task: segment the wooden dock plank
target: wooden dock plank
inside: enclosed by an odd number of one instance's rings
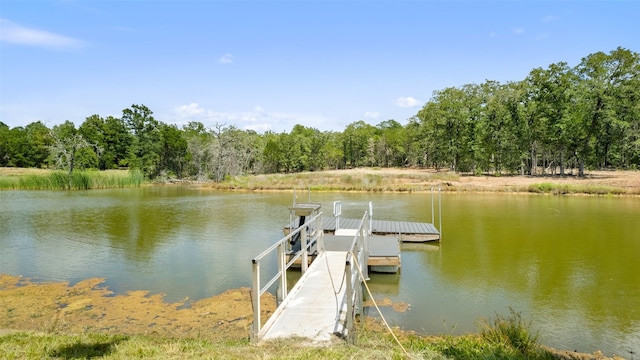
[[[274,314],[264,326],[265,332],[262,339],[267,340],[279,338],[299,337],[308,339],[313,343],[319,344],[332,342],[338,339],[335,335],[346,336],[345,321],[346,314],[345,285],[337,295],[345,268],[346,251],[325,251],[320,254],[296,284],[283,303],[281,312]]]

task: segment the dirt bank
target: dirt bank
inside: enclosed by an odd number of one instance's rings
[[[476,176],[458,174],[446,171],[436,171],[432,169],[408,168],[386,168],[382,169],[362,168],[357,169],[324,171],[315,176],[321,177],[323,173],[330,176],[344,176],[348,175],[357,176],[376,175],[395,178],[397,183],[401,183],[417,185],[443,185],[444,190],[456,191],[529,192],[529,187],[534,184],[547,183],[559,185],[584,186],[604,186],[622,189],[629,194],[640,195],[640,171],[590,171],[583,177],[572,175],[561,176],[557,175],[537,176],[515,175],[490,176],[486,175]]]
[[[447,192],[499,192],[522,193],[579,194],[602,195],[623,195],[640,196],[640,171],[591,171],[583,177],[572,175],[561,176],[557,175],[537,176],[502,175],[503,176],[489,175],[473,176],[447,171],[437,171],[433,169],[411,168],[357,168],[350,169],[284,174],[273,174],[231,177],[222,182],[210,182],[198,183],[202,188],[229,190],[267,191],[272,190],[310,189],[312,191],[355,191],[378,192],[427,192],[436,186]]]

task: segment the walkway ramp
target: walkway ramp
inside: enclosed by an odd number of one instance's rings
[[[369,231],[366,211],[357,228],[353,230],[345,249],[324,249],[324,232],[322,228],[322,214],[317,206],[298,206],[291,210],[306,218],[296,229],[253,259],[253,282],[252,286],[253,322],[251,332],[251,341],[271,340],[281,338],[297,338],[308,344],[319,345],[329,344],[339,340],[353,340],[355,317],[362,312],[362,282],[368,278],[367,266],[369,253],[368,246]],[[261,295],[277,286],[276,295],[279,305],[262,327],[260,300]],[[298,260],[303,274],[290,291],[288,291],[286,271]],[[263,276],[263,264],[269,264],[268,259],[274,257],[279,271],[273,277]],[[292,239],[300,240],[299,249],[292,258],[288,249]],[[312,247],[317,247],[317,258],[309,265],[309,252]]]
[[[347,251],[323,251],[314,261],[289,293],[287,297],[264,326],[264,332],[263,340],[269,340],[280,338],[298,337],[307,339],[314,343],[328,343],[347,337],[348,331],[346,327],[347,303],[345,293],[344,278]]]

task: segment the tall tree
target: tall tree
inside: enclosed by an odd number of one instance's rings
[[[76,129],[74,124],[68,120],[64,123],[56,126],[51,131],[53,142],[50,148],[52,161],[56,167],[67,169],[70,176],[77,166],[84,168],[97,166],[98,161],[98,157],[101,152],[101,148],[95,144],[88,142]]]
[[[11,153],[10,134],[10,130],[9,126],[4,123],[0,121],[0,167],[7,167],[12,156]]]
[[[188,172],[190,176],[194,176],[199,181],[203,181],[208,178],[212,154],[211,153],[211,134],[207,132],[205,126],[200,122],[190,122],[182,127],[187,144],[187,150]]]
[[[129,164],[131,167],[139,169],[147,176],[152,177],[158,175],[160,170],[159,166],[161,146],[162,147],[160,127],[159,122],[152,116],[153,112],[144,105],[134,105],[123,110],[122,118],[133,136]]]
[[[624,94],[624,89],[638,78],[638,54],[622,48],[618,48],[609,54],[598,52],[583,58],[580,64],[575,69],[581,80],[579,104],[583,133],[580,150],[578,151],[580,164],[579,176],[583,176],[585,163],[590,161],[596,166],[601,167],[608,166],[611,162],[610,158],[612,146],[622,140],[624,133],[624,122],[616,112],[616,104]]]
[[[168,125],[160,122],[161,146],[159,156],[159,167],[171,176],[175,176],[179,178],[183,177],[185,173],[185,161],[188,147],[186,139],[183,137],[183,133],[178,129],[176,125]]]

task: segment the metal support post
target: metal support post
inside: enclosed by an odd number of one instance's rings
[[[253,343],[259,341],[258,335],[259,335],[261,325],[260,292],[260,263],[254,260],[252,265],[253,271],[252,297],[252,301],[254,309],[253,314],[253,321],[251,334],[250,338]]]

